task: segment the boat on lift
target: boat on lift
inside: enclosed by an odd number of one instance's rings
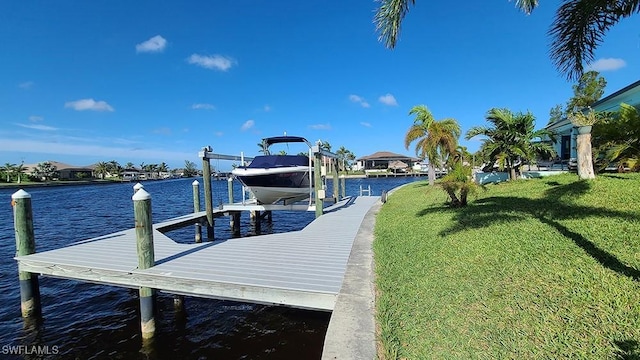
[[[273,204],[282,202],[286,204],[309,199],[313,191],[313,169],[311,152],[312,144],[303,137],[289,136],[281,136],[265,138],[262,141],[264,155],[255,156],[249,165],[236,167],[231,173],[251,192],[259,204]],[[307,155],[271,154],[269,150],[270,146],[279,143],[305,143],[309,149]]]

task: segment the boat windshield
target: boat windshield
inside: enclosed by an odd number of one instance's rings
[[[309,160],[307,156],[301,155],[267,155],[263,156],[256,156],[247,168],[274,168],[279,167],[302,166],[309,166]]]

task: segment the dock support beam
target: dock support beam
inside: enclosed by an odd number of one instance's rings
[[[233,204],[234,202],[234,194],[233,183],[233,179],[234,178],[230,177],[227,179],[228,183],[228,202],[229,204]]]
[[[322,173],[321,175],[322,167],[322,155],[320,152],[316,152],[314,162],[314,176],[315,198],[315,214],[316,218],[320,217],[323,213],[323,200],[325,196],[325,192],[324,187],[322,180]]]
[[[137,241],[138,269],[147,269],[153,267],[155,262],[154,257],[153,230],[151,203],[151,195],[142,188],[133,195],[136,237]],[[139,287],[141,323],[142,340],[154,338],[155,333],[154,302],[154,290],[146,287]]]
[[[194,213],[198,213],[200,210],[200,200],[199,183],[196,179],[192,184],[193,190],[193,197]],[[202,243],[202,227],[199,221],[195,225],[195,243]]]
[[[33,226],[33,220],[31,200],[31,195],[22,189],[12,194],[12,202],[14,217],[14,222],[17,256],[29,255],[35,253],[35,240]],[[21,314],[25,318],[41,316],[41,304],[38,278],[36,274],[19,270],[19,279],[21,303]]]
[[[339,189],[340,185],[338,175],[338,162],[337,158],[331,160],[333,164],[333,172],[332,170],[333,178],[333,193],[334,201],[336,204],[339,200]]]
[[[230,225],[232,232],[234,236],[239,236],[240,234],[240,230],[241,212],[239,211],[234,211],[229,214],[230,216]]]
[[[211,241],[214,239],[214,225],[212,196],[211,173],[210,161],[208,157],[207,158],[207,153],[211,151],[210,147],[204,147],[203,150],[203,174],[205,202],[205,208],[207,216],[207,239]]]

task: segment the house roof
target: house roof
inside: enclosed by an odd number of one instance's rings
[[[60,162],[54,161],[48,160],[50,161],[45,161],[43,162],[48,162],[58,170],[68,170],[66,169],[75,170],[93,170],[91,167],[87,166],[88,167],[78,166],[72,165]],[[25,164],[24,166],[27,172],[29,172],[39,165],[39,163],[35,163],[37,164]]]
[[[386,151],[380,151],[373,154],[359,158],[357,161],[364,160],[397,160],[416,161],[420,160],[417,158],[407,156]]]

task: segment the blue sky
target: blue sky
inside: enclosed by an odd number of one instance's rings
[[[343,145],[359,157],[383,150],[414,156],[413,148],[405,150],[402,138],[414,119],[407,114],[413,105],[426,104],[437,119],[456,118],[465,133],[470,127],[485,124],[484,116],[491,107],[506,107],[514,111],[532,111],[540,128],[546,124],[551,106],[565,103],[572,94],[571,83],[555,70],[548,56],[548,29],[558,2],[544,0],[531,16],[525,16],[508,0],[449,2],[419,0],[404,22],[397,49],[388,51],[378,40],[372,20],[376,4],[372,1],[188,1],[182,2],[132,1],[62,1],[0,1],[0,163],[29,163],[53,160],[78,165],[113,160],[137,164],[166,162],[171,168],[183,167],[185,159],[200,164],[197,153],[202,146],[211,145],[216,153],[256,155],[260,138],[284,134],[328,141],[334,150]],[[640,59],[640,16],[632,17],[615,26],[598,49],[594,66],[608,80],[605,96],[639,79]],[[460,142],[472,152],[480,148],[479,138]],[[213,164],[227,170],[231,163]]]

